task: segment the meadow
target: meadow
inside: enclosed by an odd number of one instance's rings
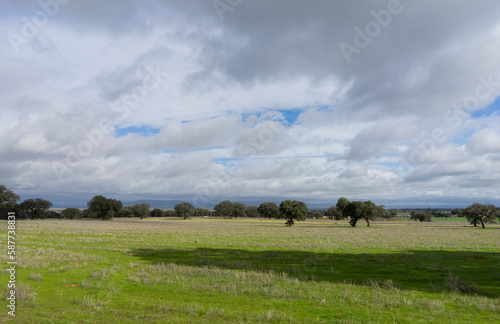
[[[405,221],[373,222],[369,228],[361,221],[355,229],[344,221],[323,220],[299,222],[293,227],[285,227],[284,221],[249,219],[228,220],[218,219],[195,219],[183,220],[160,218],[143,219],[115,219],[111,221],[83,220],[17,221],[17,309],[15,317],[7,315],[6,288],[0,292],[4,301],[0,321],[11,323],[431,323],[492,323],[500,319],[500,225],[490,225],[484,230],[457,221],[424,223]],[[8,281],[7,252],[3,250],[1,279],[3,286]],[[1,243],[6,245],[7,222],[0,222]]]

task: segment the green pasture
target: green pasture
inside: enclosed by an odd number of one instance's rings
[[[355,229],[344,221],[323,220],[300,222],[294,227],[285,227],[284,221],[244,219],[240,220],[202,219],[116,219],[111,221],[67,220],[17,221],[16,234],[18,261],[16,274],[17,294],[16,317],[7,315],[7,289],[2,289],[3,310],[0,315],[0,322],[17,323],[437,323],[492,323],[500,319],[500,225],[490,225],[483,229],[455,221],[423,223],[408,221],[373,222],[369,228],[361,221]],[[8,281],[7,248],[1,256],[4,267],[0,278],[5,287]],[[6,246],[7,222],[0,222],[2,244]]]

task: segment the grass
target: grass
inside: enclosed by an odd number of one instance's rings
[[[458,222],[419,223],[406,221],[373,223],[368,229],[362,223],[353,229],[344,221],[320,220],[300,223],[289,229],[282,221],[199,219],[184,220],[150,219],[141,220],[117,219],[112,221],[69,221],[65,220],[19,221],[17,225],[18,258],[17,281],[20,291],[15,318],[9,317],[6,310],[0,316],[0,321],[16,323],[166,323],[312,323],[424,323],[449,322],[494,323],[500,315],[500,227],[492,224],[483,230]],[[7,283],[8,273],[4,270],[1,274],[2,282]],[[1,221],[0,229],[7,232],[7,224]],[[5,300],[7,291],[0,290],[1,298]],[[7,253],[0,256],[5,265]]]

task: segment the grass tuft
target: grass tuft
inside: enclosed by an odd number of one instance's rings
[[[445,283],[449,290],[454,292],[468,294],[473,294],[480,295],[482,294],[481,290],[477,287],[469,284],[465,282],[451,272],[448,272],[446,276],[446,281]]]

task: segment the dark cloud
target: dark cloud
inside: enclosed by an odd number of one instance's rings
[[[79,193],[101,186],[102,191],[133,195],[137,192],[154,195],[192,195],[194,188],[211,192],[211,198],[230,196],[275,197],[290,195],[318,200],[345,195],[399,201],[437,199],[448,202],[457,201],[456,197],[499,197],[493,179],[500,179],[498,116],[477,119],[470,114],[491,104],[500,94],[498,55],[500,48],[499,2],[488,1],[353,1],[245,0],[234,3],[223,13],[212,1],[73,1],[46,9],[36,1],[2,1],[1,25],[5,46],[1,46],[0,117],[0,152],[10,160],[0,166],[0,173],[6,184],[29,193],[43,190],[52,194],[77,187]],[[143,86],[147,66],[158,67],[162,86],[148,91],[125,112],[114,109],[117,102],[126,100]],[[17,50],[8,41],[13,32],[23,36],[25,20],[44,10],[55,10],[45,25],[36,28]],[[119,138],[100,128],[104,120],[117,129],[129,126],[161,128],[161,133],[148,137],[132,134]],[[267,111],[276,114],[289,109],[298,115],[294,122],[264,117]],[[62,181],[54,171],[54,162],[68,167]],[[78,163],[68,166],[69,151],[78,153]]]

